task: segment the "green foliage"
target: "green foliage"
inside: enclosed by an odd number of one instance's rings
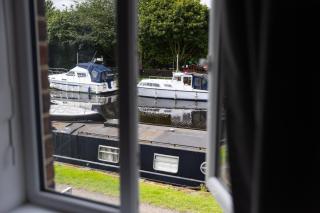
[[[221,213],[222,211],[219,205],[209,192],[189,190],[179,187],[173,187],[169,185],[157,184],[149,182],[140,181],[140,199],[142,203],[147,203],[156,206],[172,209],[181,212],[191,212],[206,213],[208,212]],[[108,174],[108,173],[69,166],[61,164],[55,164],[55,182],[58,184],[66,184],[76,188],[78,188],[89,191],[97,192],[112,196],[119,196],[119,177]]]
[[[207,53],[208,33],[208,8],[205,6],[200,4],[200,0],[140,0],[139,5],[139,41],[140,53],[143,65],[148,67],[158,65],[170,64],[175,60],[177,53],[179,56],[179,61],[185,63],[188,61],[196,61],[201,57],[205,57]]]
[[[168,64],[172,64],[178,53],[180,63],[195,62],[201,57],[206,57],[207,53],[208,33],[208,8],[200,3],[200,0],[139,0],[139,47],[140,65],[142,62],[143,67],[161,67]],[[77,3],[75,7],[63,10],[57,10],[53,5],[52,0],[46,0],[46,12],[48,27],[48,35],[49,47],[54,46],[64,47],[56,49],[63,49],[69,47],[76,51],[80,49],[89,49],[97,51],[97,55],[103,55],[105,59],[111,60],[115,63],[116,30],[115,9],[115,0],[88,0],[81,3]]]
[[[71,48],[75,47],[78,49],[92,49],[97,51],[97,55],[102,55],[107,59],[114,59],[114,51],[116,43],[116,34],[115,11],[115,0],[88,0],[82,3],[78,3],[75,7],[61,11],[54,8],[51,1],[46,0],[46,14],[48,26],[47,28],[49,45],[54,46],[58,45],[63,46],[67,45]]]

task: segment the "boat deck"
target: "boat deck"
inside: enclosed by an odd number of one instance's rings
[[[207,131],[178,128],[151,125],[143,124],[139,124],[138,135],[140,144],[149,144],[157,146],[161,146],[172,147],[179,149],[189,149],[206,150]],[[61,122],[53,121],[52,125],[55,130],[54,131],[68,134],[109,139],[118,140],[119,136],[118,128],[115,126],[107,126],[102,123],[90,123],[68,122]]]

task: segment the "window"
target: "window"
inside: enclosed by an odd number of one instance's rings
[[[97,71],[93,70],[91,73],[93,79],[96,79],[99,73]]]
[[[102,161],[114,163],[118,163],[119,161],[119,148],[112,147],[108,146],[103,146],[101,144],[98,148],[98,159]]]
[[[183,77],[183,83],[186,85],[191,85],[191,77]]]
[[[74,71],[70,71],[65,75],[70,76],[75,76],[75,75]]]
[[[77,77],[86,77],[86,73],[77,73]]]
[[[227,148],[225,142],[227,139],[227,133],[225,127],[225,119],[227,112],[225,112],[223,103],[225,98],[222,84],[223,80],[219,59],[220,49],[218,48],[220,44],[220,28],[221,12],[220,14],[221,6],[221,1],[216,1],[216,2],[213,8],[210,12],[210,18],[211,20],[209,38],[210,36],[209,45],[209,55],[208,53],[209,69],[212,73],[208,78],[209,83],[211,81],[208,100],[210,108],[209,112],[209,118],[207,123],[209,131],[208,132],[208,144],[206,156],[207,160],[207,164],[206,185],[211,193],[214,194],[219,203],[225,212],[233,212],[233,204],[231,194],[227,187],[228,187],[228,174],[224,171],[228,170],[228,163],[226,159],[227,155]],[[204,81],[202,87],[207,88],[207,81]]]
[[[174,80],[179,81],[181,81],[181,77],[179,76],[177,77],[175,77]]]
[[[118,47],[119,81],[123,83],[119,94],[120,96],[120,139],[121,157],[118,150],[102,146],[98,147],[98,158],[104,161],[113,162],[120,162],[121,194],[121,204],[120,208],[122,212],[137,212],[138,200],[138,163],[137,155],[138,151],[137,136],[137,117],[135,109],[137,105],[136,94],[136,73],[137,66],[135,22],[136,18],[136,9],[134,3],[124,1],[120,1],[118,15]],[[29,171],[31,176],[38,176],[34,180],[30,178],[32,182],[31,186],[36,186],[32,194],[38,195],[28,197],[34,202],[42,202],[49,206],[55,206],[58,201],[61,205],[63,210],[73,211],[80,206],[85,208],[80,211],[94,212],[94,208],[111,212],[115,212],[120,209],[111,205],[109,209],[105,206],[100,205],[99,207],[89,202],[83,202],[67,196],[63,197],[54,193],[50,194],[45,188],[43,183],[40,189],[41,177],[39,173],[43,172],[44,163],[39,165],[40,169],[36,167]],[[153,160],[153,168],[156,170],[171,173],[177,173],[179,169],[179,157],[159,154],[155,154]],[[34,127],[30,129],[35,131],[32,139],[41,138],[39,135],[42,128],[36,124],[38,117],[42,117],[39,111],[35,113],[32,109],[32,113],[23,113],[33,117],[30,121]],[[43,156],[38,155],[37,147],[35,145],[27,149],[34,149],[33,152],[28,152],[28,156],[32,156],[32,162],[40,162]],[[30,109],[37,103],[37,110],[42,105],[37,102],[36,96],[35,99],[30,99]],[[36,69],[32,66],[28,73],[30,80],[33,76],[32,70]],[[30,91],[37,91],[38,88],[31,87]],[[93,71],[92,76],[96,77],[99,75]],[[191,86],[191,78],[186,82]],[[37,63],[37,58],[34,56],[33,60]],[[177,77],[177,81],[181,81],[181,77]],[[68,205],[73,202],[77,205]],[[32,28],[28,24],[27,29]],[[37,78],[33,80],[37,83]],[[74,151],[81,151],[80,149]]]
[[[177,173],[178,171],[179,161],[179,157],[177,156],[172,156],[168,155],[158,154],[155,153],[154,155],[153,168],[154,170],[166,172],[173,173]]]
[[[193,87],[196,89],[201,89],[201,78],[197,77],[194,77],[194,83]]]
[[[157,83],[153,83],[152,86],[155,87],[159,87],[161,86]]]
[[[165,87],[172,87],[172,85],[170,84],[164,84]]]

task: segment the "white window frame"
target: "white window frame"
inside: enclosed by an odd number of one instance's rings
[[[38,48],[38,28],[36,12],[37,2],[33,0],[26,1],[22,0],[13,2],[9,0],[5,0],[8,6],[8,14],[17,14],[14,19],[8,17],[8,26],[13,29],[8,32],[14,41],[9,46],[14,48],[16,59],[11,59],[11,63],[15,64],[15,69],[19,71],[17,85],[19,85],[20,103],[21,125],[21,130],[24,140],[24,152],[26,172],[27,200],[33,204],[64,212],[130,212],[134,213],[138,212],[139,199],[138,186],[138,151],[137,134],[136,83],[138,70],[136,52],[136,27],[137,19],[136,0],[125,1],[121,0],[117,2],[118,38],[119,43],[118,50],[119,65],[120,99],[121,104],[120,109],[120,138],[119,143],[122,154],[120,157],[120,195],[121,205],[117,206],[109,204],[104,204],[89,200],[74,197],[47,190],[44,190],[45,163],[43,157],[43,147],[39,145],[42,140],[44,128],[42,122],[43,116],[49,116],[41,114],[43,104],[42,101],[41,84],[39,76],[41,68],[39,64],[40,58]]]
[[[65,212],[127,212],[134,213],[138,212],[139,199],[138,186],[138,155],[139,157],[137,138],[137,108],[136,87],[138,70],[136,49],[137,27],[137,0],[119,0],[117,5],[118,41],[118,53],[120,93],[120,139],[119,143],[121,152],[120,161],[120,192],[121,203],[120,207],[96,202],[48,191],[43,190],[44,162],[39,153],[43,153],[43,148],[39,146],[39,141],[42,141],[42,135],[43,129],[41,112],[43,104],[40,90],[41,86],[39,75],[41,68],[39,64],[39,55],[37,47],[38,34],[33,32],[34,27],[37,31],[36,15],[35,13],[37,4],[35,0],[26,1],[22,0],[13,1],[5,0],[9,16],[6,20],[9,27],[8,36],[12,41],[7,47],[13,47],[15,57],[8,60],[15,65],[15,70],[19,70],[17,80],[20,102],[19,112],[21,116],[21,131],[24,141],[24,148],[27,194],[27,200],[33,204]],[[208,57],[209,67],[209,88],[208,129],[213,130],[209,132],[208,137],[206,185],[221,205],[225,212],[232,212],[232,201],[230,193],[226,190],[216,176],[216,149],[218,141],[217,134],[217,96],[219,87],[217,63],[218,55],[219,30],[221,2],[212,0],[209,27],[209,53]],[[12,18],[12,14],[19,14]]]
[[[115,163],[119,163],[119,161],[120,153],[119,148],[110,146],[99,145],[98,148],[98,160],[106,162]],[[112,161],[111,159],[111,161],[100,158],[100,153],[104,153],[109,154],[113,156],[117,156],[116,161]],[[102,148],[105,148],[110,149],[114,151],[116,151],[116,152],[99,150]]]
[[[153,164],[153,169],[157,171],[165,172],[170,173],[177,174],[179,170],[179,161],[180,161],[179,156],[167,155],[156,153],[154,153]],[[178,160],[177,165],[177,170],[175,172],[169,171],[158,169],[157,170],[155,166],[156,162],[156,157],[158,156],[165,157],[169,158],[176,159]]]
[[[206,160],[207,164],[206,181],[206,185],[209,190],[214,196],[224,211],[226,213],[233,213],[233,204],[232,197],[231,193],[227,190],[217,175],[218,161],[217,161],[219,142],[220,137],[219,134],[219,110],[220,102],[219,104],[220,88],[221,83],[220,80],[220,73],[218,61],[219,61],[219,44],[220,40],[221,6],[221,0],[211,0],[211,5],[209,25],[209,37],[208,72],[209,89],[207,126],[209,131],[208,130],[207,147]]]

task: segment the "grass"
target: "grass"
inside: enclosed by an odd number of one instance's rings
[[[218,204],[209,192],[202,190],[199,191],[191,190],[179,187],[174,187],[169,185],[159,184],[147,181],[140,181],[140,202],[147,203],[156,206],[167,208],[181,212],[214,213],[222,213],[222,211]],[[102,193],[111,196],[119,196],[119,177],[104,172],[76,167],[63,164],[55,164],[55,180],[57,184],[65,184],[70,185],[75,188],[78,188],[89,191]]]

